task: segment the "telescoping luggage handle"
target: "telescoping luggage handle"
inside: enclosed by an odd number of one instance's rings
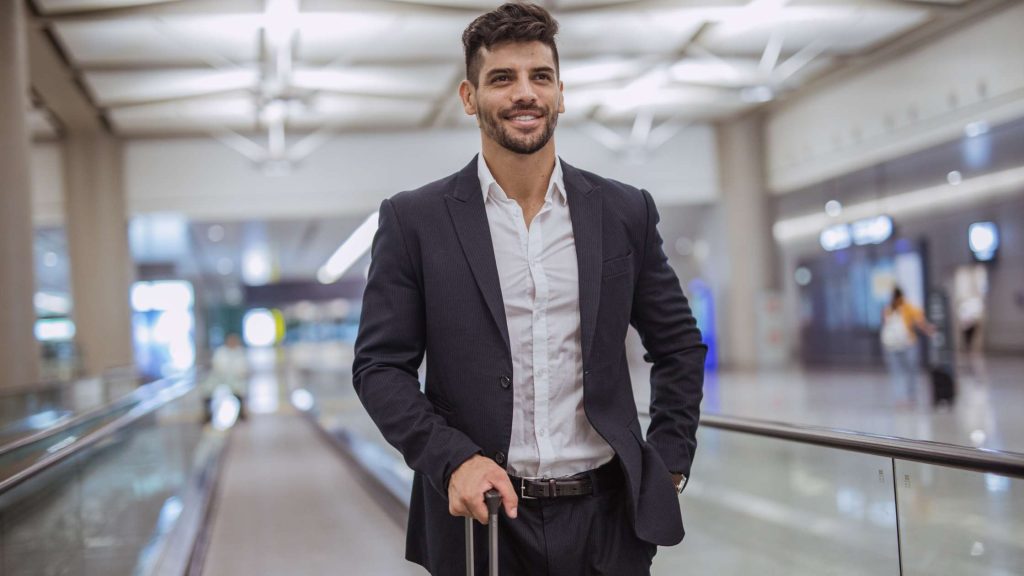
[[[501,502],[501,496],[497,490],[491,489],[486,492],[484,497],[488,512],[488,533],[489,545],[488,576],[498,576],[498,512]],[[474,576],[473,518],[467,516],[465,520],[466,532],[466,564],[467,576]]]

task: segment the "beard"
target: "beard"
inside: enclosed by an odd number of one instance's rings
[[[543,107],[526,107],[518,106],[503,112],[485,112],[478,114],[479,125],[484,131],[486,135],[506,149],[514,153],[526,155],[535,153],[544,147],[551,139],[557,125],[558,113],[550,113],[550,109]],[[539,113],[539,117],[545,121],[539,134],[533,135],[521,135],[510,129],[502,123],[502,120],[526,112]]]

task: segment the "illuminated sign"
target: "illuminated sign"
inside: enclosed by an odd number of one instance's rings
[[[853,245],[862,246],[880,244],[892,237],[893,223],[891,217],[884,215],[880,215],[875,217],[858,220],[848,224],[839,224],[830,226],[822,231],[819,238],[821,246],[827,251],[833,251],[845,249]]]
[[[999,240],[998,231],[994,222],[978,222],[969,225],[968,235],[969,247],[975,258],[980,261],[989,261],[993,259],[999,246]]]
[[[821,246],[827,251],[832,251],[844,249],[851,245],[851,241],[850,228],[844,224],[829,227],[822,231],[819,238]]]
[[[876,244],[880,244],[890,238],[892,234],[893,226],[892,220],[889,216],[882,215],[872,218],[868,218],[855,221],[851,225],[852,236],[854,244],[860,246]]]

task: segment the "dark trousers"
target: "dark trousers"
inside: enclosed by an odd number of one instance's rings
[[[500,575],[508,576],[648,576],[657,546],[638,539],[630,522],[626,491],[623,487],[590,496],[533,500],[519,499],[518,519],[512,520],[499,512],[499,553]],[[487,574],[486,527],[475,522],[476,572],[477,576]]]

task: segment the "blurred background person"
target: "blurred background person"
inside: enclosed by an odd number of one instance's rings
[[[213,401],[219,392],[232,395],[239,401],[239,419],[246,419],[245,401],[249,372],[249,367],[245,349],[238,334],[232,333],[227,336],[224,343],[214,351],[211,362],[211,370],[203,385],[205,413],[207,422],[211,419],[213,411],[212,407]]]
[[[898,286],[894,288],[890,304],[883,309],[881,339],[891,377],[893,394],[899,407],[911,407],[916,401],[916,393],[919,370],[917,331],[930,335],[935,332],[935,328],[927,321],[922,310],[905,300],[902,290]]]

